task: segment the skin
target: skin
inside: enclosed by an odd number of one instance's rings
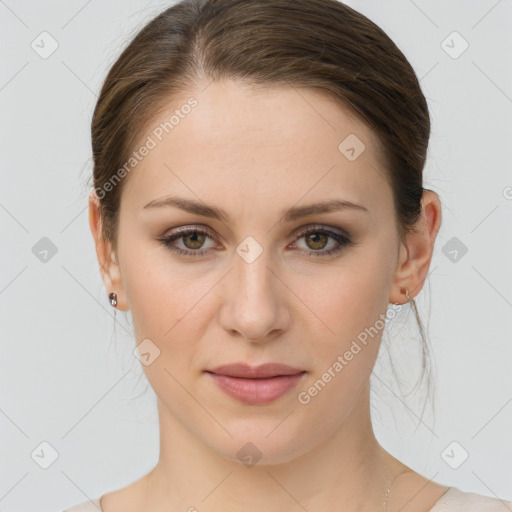
[[[131,311],[137,343],[148,337],[160,350],[160,356],[143,369],[158,399],[161,457],[152,471],[126,487],[103,495],[101,503],[104,512],[180,510],[254,512],[347,510],[384,511],[383,499],[391,478],[409,469],[393,482],[387,511],[417,512],[429,510],[447,489],[416,473],[386,452],[377,442],[371,424],[368,382],[379,351],[382,329],[306,406],[296,396],[318,380],[365,328],[373,326],[390,305],[408,301],[399,289],[408,289],[412,300],[421,290],[428,271],[441,218],[441,205],[437,194],[426,190],[422,199],[423,212],[416,231],[400,242],[379,139],[362,121],[317,91],[284,87],[263,88],[228,80],[197,84],[181,98],[171,98],[167,116],[193,95],[199,103],[137,166],[127,178],[121,200],[117,252],[101,234],[101,219],[94,193],[90,198],[89,218],[106,291],[118,293],[118,310]],[[282,362],[307,371],[299,386],[270,404],[248,406],[223,393],[204,371],[219,365],[241,361],[256,365],[267,362]],[[226,222],[185,212],[173,207],[143,208],[148,202],[174,194],[221,208],[230,216]],[[336,198],[366,206],[368,213],[349,209],[284,222],[282,210]],[[210,229],[214,235],[199,240],[185,236],[173,242],[178,248],[207,252],[201,256],[179,256],[158,240],[183,226]],[[329,256],[307,256],[307,252],[339,247],[334,238],[297,236],[308,225],[346,232],[354,243]],[[350,162],[337,148],[349,134],[355,134],[366,146],[358,158]],[[249,263],[237,254],[236,248],[249,235],[263,248],[258,258]],[[250,440],[263,455],[256,465],[247,468],[236,454]],[[161,120],[155,119],[142,141]]]

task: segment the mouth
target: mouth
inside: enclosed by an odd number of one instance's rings
[[[223,392],[241,402],[250,405],[259,405],[273,402],[293,389],[303,378],[307,373],[307,371],[281,364],[271,363],[256,367],[252,367],[242,363],[224,365],[205,372]]]

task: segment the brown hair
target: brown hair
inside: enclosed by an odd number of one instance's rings
[[[403,54],[383,30],[365,16],[336,0],[183,0],[160,13],[142,28],[112,66],[103,85],[92,118],[93,186],[99,194],[103,235],[116,248],[120,200],[125,178],[113,186],[107,187],[115,172],[122,167],[150,122],[158,115],[173,95],[182,93],[199,80],[235,79],[265,86],[287,86],[311,88],[328,95],[344,108],[348,108],[373,129],[381,143],[385,158],[382,163],[393,192],[396,219],[401,241],[415,225],[421,214],[422,178],[430,132],[430,121],[427,103],[413,69]],[[426,341],[414,300],[412,301],[422,338],[423,371],[427,360]]]

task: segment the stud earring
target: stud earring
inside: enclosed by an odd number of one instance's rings
[[[111,292],[108,297],[111,305],[114,307],[118,306],[117,305],[117,295],[115,292]]]
[[[409,290],[407,289],[401,288],[400,291],[400,293],[406,295],[406,296],[408,300],[408,302],[411,300],[409,294]]]

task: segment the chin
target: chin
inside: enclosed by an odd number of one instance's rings
[[[289,462],[305,453],[310,448],[304,441],[303,434],[294,438],[293,433],[283,425],[279,425],[282,420],[282,415],[279,420],[265,421],[263,427],[254,425],[256,420],[252,420],[252,425],[246,424],[227,428],[233,437],[224,436],[220,439],[214,439],[209,435],[205,441],[212,450],[222,457],[230,461],[239,463],[249,468],[256,466],[283,464]],[[271,422],[272,428],[267,427]]]

